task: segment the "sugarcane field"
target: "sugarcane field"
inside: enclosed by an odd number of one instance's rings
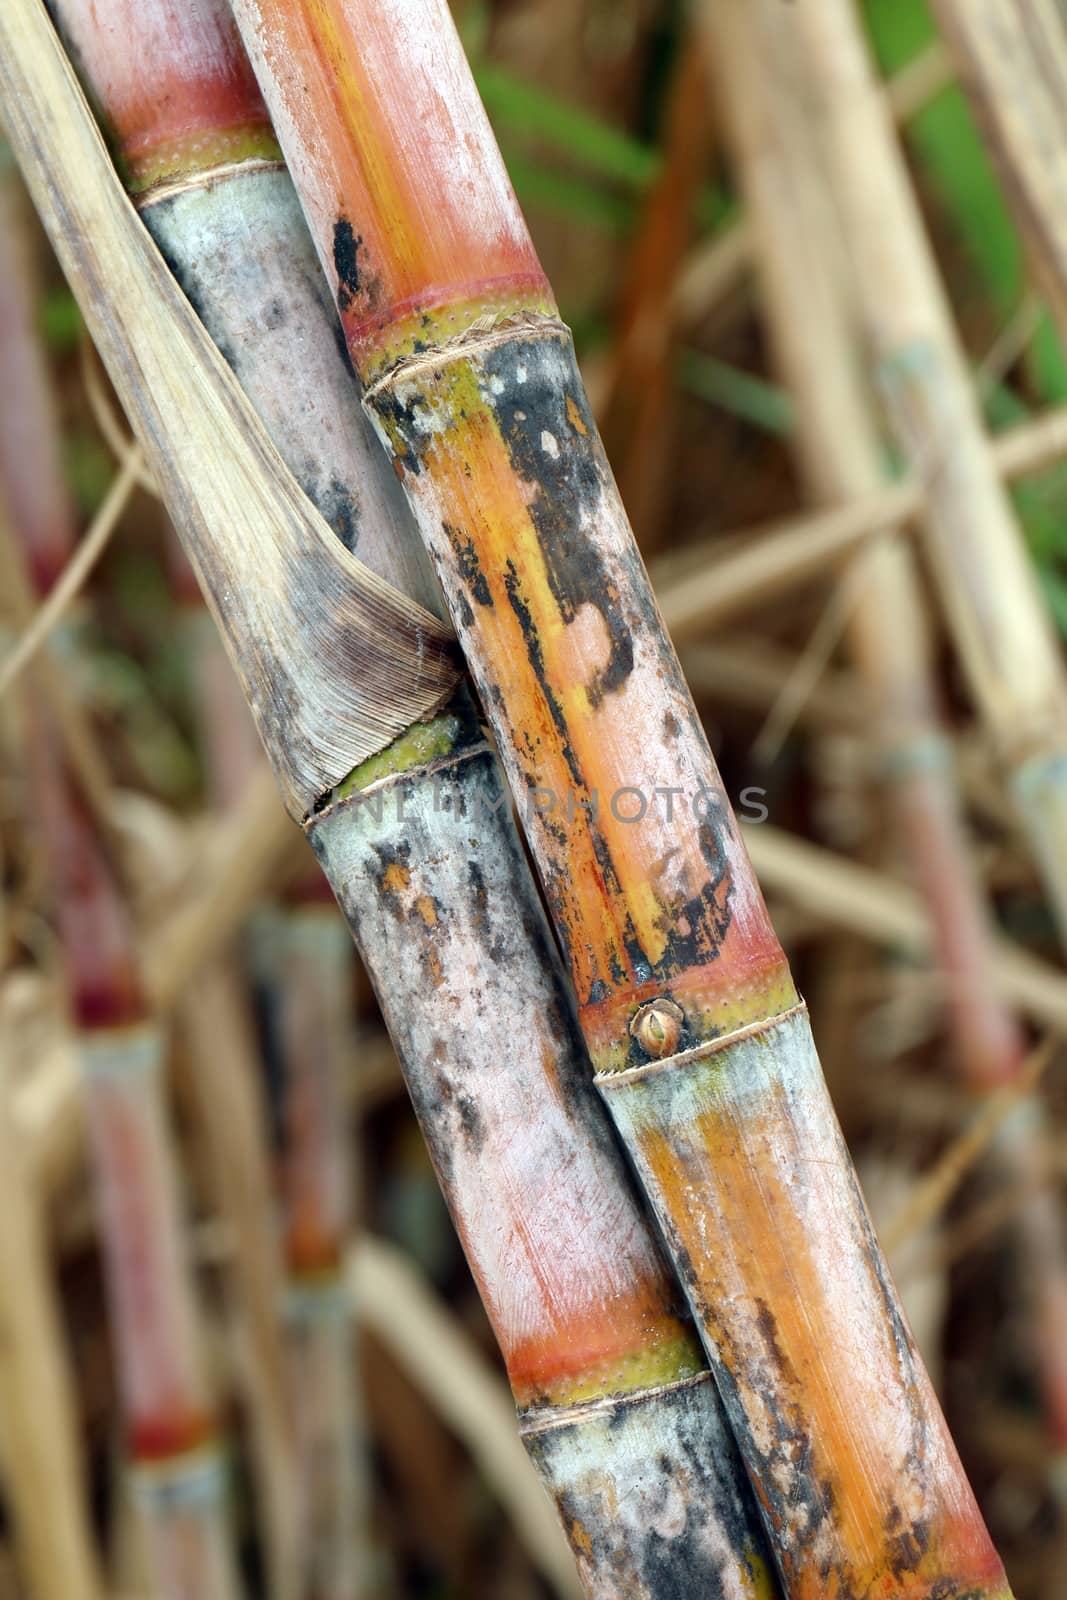
[[[1067,4],[1064,0],[0,0],[0,1600],[1067,1600]]]

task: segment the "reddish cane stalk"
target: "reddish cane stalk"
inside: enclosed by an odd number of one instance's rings
[[[245,1358],[238,1364],[249,1417],[259,1528],[263,1539],[268,1588],[273,1600],[295,1600],[300,1591],[303,1552],[297,1502],[303,1477],[296,1454],[296,1434],[281,1333],[282,1265],[275,1234],[262,1223],[273,1207],[266,1110],[262,1093],[262,1060],[239,963],[234,958],[205,972],[179,1008],[177,1023],[201,1133],[208,1153],[216,1207],[234,1239],[233,1270],[229,1277],[232,1325],[244,1336]],[[261,761],[256,735],[243,695],[203,601],[201,590],[172,529],[166,561],[186,659],[190,663],[207,790],[213,808],[223,812],[235,806]]]
[[[37,725],[38,802],[54,865],[56,902],[72,1010],[85,1072],[87,1108],[128,1448],[158,1593],[170,1600],[230,1599],[239,1592],[226,1523],[225,1485],[185,1249],[177,1175],[164,1105],[162,1034],[147,1014],[133,955],[133,945],[114,880],[86,816],[51,747],[47,728]]]
[[[767,1519],[791,1595],[1004,1596],[1006,1583],[897,1303],[825,1091],[808,1024],[770,925],[680,670],[661,625],[588,409],[569,341],[521,218],[443,0],[239,0],[235,7],[332,285],[369,407],[431,549],[527,828],[577,990],[581,1021],[605,1095],[651,1196],[699,1316],[722,1393]]]
[[[38,1197],[33,1193],[29,1162],[12,1117],[14,1042],[5,1037],[0,1046],[0,1138],[4,1176],[0,1315],[1,1373],[6,1495],[10,1498],[20,1567],[38,1600],[98,1600],[100,1581],[90,1525],[74,1401]],[[0,170],[0,393],[17,399],[0,407],[0,563],[5,612],[17,610],[18,589],[47,588],[72,546],[73,518],[62,480],[54,402],[42,343],[35,327],[37,306],[28,256],[28,209],[13,170]],[[21,761],[19,715],[9,702],[4,708],[4,754]],[[8,566],[19,561],[19,545],[27,572],[12,573]]]
[[[4,406],[0,442],[0,481],[4,486],[6,508],[22,549],[34,588],[46,594],[70,554],[73,545],[74,523],[59,451],[60,429],[42,346],[36,327],[36,308],[31,287],[34,281],[24,209],[26,203],[13,174],[0,172],[0,359],[4,394],[13,398]]]

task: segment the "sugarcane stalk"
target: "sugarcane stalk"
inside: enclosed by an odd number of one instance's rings
[[[306,828],[373,972],[436,1157],[443,1185],[507,1363],[529,1447],[560,1507],[587,1594],[607,1600],[679,1590],[764,1598],[775,1592],[743,1481],[692,1327],[591,1090],[553,946],[509,816],[499,773],[463,697],[438,710],[457,682],[440,626],[350,558],[291,482],[242,397],[125,206],[38,0],[15,0],[0,17],[0,73],[14,108],[11,140],[96,341],[226,633],[290,809]],[[383,532],[406,528],[388,470],[365,430],[359,433],[357,391],[335,389],[352,423],[336,431],[347,450],[358,439],[367,465],[351,485],[373,508],[365,527],[388,548]],[[297,260],[311,261],[309,240],[278,230]],[[253,512],[276,537],[267,558],[249,520]],[[279,172],[270,175],[280,214],[294,215]],[[296,689],[280,717],[273,675]],[[304,606],[317,624],[296,629],[287,614]],[[299,293],[316,276],[294,269],[286,279]],[[499,1069],[521,1040],[522,1071]],[[63,182],[70,150],[77,149],[77,183]],[[259,612],[242,605],[243,586],[257,590]]]
[[[1006,1594],[1006,1584],[888,1279],[821,1076],[807,1019],[768,919],[598,442],[569,341],[532,248],[444,3],[241,0],[234,6],[333,289],[365,399],[431,551],[526,826],[577,994],[581,1024],[604,1094],[652,1200],[697,1313],[724,1401],[764,1511],[788,1593]],[[850,1372],[847,1393],[828,1371]]]
[[[873,372],[881,389],[896,442],[925,485],[925,525],[949,621],[971,691],[1007,772],[1060,928],[1067,933],[1067,688],[1062,661],[1015,517],[994,466],[975,394],[900,149],[889,121],[864,36],[850,0],[820,0],[780,19],[783,30],[809,65],[821,146],[832,179]]]
[[[264,1107],[260,1090],[260,1055],[244,987],[231,955],[204,972],[183,999],[174,1018],[197,1128],[205,1148],[214,1207],[232,1242],[231,1263],[225,1279],[228,1318],[242,1353],[236,1371],[247,1409],[257,1524],[262,1538],[268,1592],[278,1600],[299,1594],[301,1554],[297,1505],[301,1480],[286,1367],[281,1311],[283,1278],[276,1236],[269,1224],[274,1209]]]
[[[876,492],[886,477],[884,458],[860,369],[847,261],[812,130],[806,82],[779,29],[779,0],[722,0],[704,7],[707,37],[763,271],[763,304],[778,360],[797,406],[796,455],[813,498],[830,505]],[[1022,1028],[996,991],[991,924],[971,867],[931,665],[931,647],[922,594],[909,548],[889,535],[863,552],[860,586],[854,596],[849,629],[853,656],[867,685],[874,718],[873,735],[889,802],[933,924],[959,1072],[967,1084],[982,1096],[1019,1079],[1027,1053]],[[1060,1446],[1067,1436],[1067,1322],[1053,1333],[1067,1303],[1067,1250],[1056,1223],[1057,1201],[1046,1182],[1022,1214],[1018,1237],[1028,1258],[1026,1275],[1036,1311],[1034,1348],[1050,1433]],[[1026,1115],[1013,1117],[1002,1129],[992,1161],[1010,1183],[1026,1170],[1048,1173],[1040,1102],[1030,1099]]]
[[[300,1459],[296,1409],[283,1336],[283,1263],[275,1231],[262,1225],[274,1206],[268,1158],[267,1114],[262,1091],[262,1057],[238,963],[232,956],[227,966],[214,965],[184,996],[178,1015],[179,1034],[185,1038],[191,1087],[209,1157],[218,1210],[232,1236],[235,1269],[231,1280],[231,1319],[245,1339],[246,1357],[239,1365],[247,1395],[261,1533],[264,1544],[270,1592],[278,1600],[301,1594],[305,1553],[300,1505],[306,1478]],[[186,658],[190,662],[208,798],[213,810],[233,811],[263,758],[243,695],[180,544],[172,530],[166,560]],[[162,55],[163,40],[143,40],[152,55]],[[107,9],[92,14],[96,28],[109,22]],[[76,38],[80,16],[72,7],[71,27]],[[125,45],[138,41],[136,35],[125,35]]]
[[[364,1433],[358,1398],[356,1333],[338,1277],[351,1223],[347,1204],[330,1204],[349,1195],[351,1149],[342,1089],[349,1021],[343,999],[349,984],[351,943],[334,907],[318,904],[328,890],[314,863],[287,897],[294,904],[258,913],[254,946],[267,948],[272,958],[260,972],[280,1016],[278,1044],[283,1095],[283,1252],[288,1281],[284,1309],[286,1375],[290,1407],[252,1407],[253,1429],[270,1424],[261,1448],[270,1471],[264,1478],[267,1540],[274,1546],[274,1570],[283,1593],[302,1583],[317,1597],[348,1596],[362,1592],[369,1537],[369,1490],[361,1467]],[[191,641],[209,792],[218,808],[237,805],[248,775],[263,758],[247,708],[193,575],[177,546],[172,582],[183,593],[182,621]],[[195,1060],[207,1065],[217,1053],[219,1024],[238,1049],[229,1071],[252,1083],[252,1042],[236,984],[215,973],[209,978],[213,991],[206,1006],[202,979],[189,1006]],[[270,1207],[266,1183],[238,1193],[249,1209],[236,1237],[243,1250],[247,1233],[269,1247],[271,1277],[248,1285],[272,1332],[283,1291],[273,1238],[259,1223]],[[302,1229],[309,1222],[329,1224],[329,1244],[310,1262],[301,1251]],[[219,1147],[217,1165],[224,1186],[228,1186],[229,1151]],[[231,1119],[221,1119],[225,1137],[214,1144],[226,1146],[233,1129]],[[204,1098],[205,1126],[212,1127],[209,1092]],[[311,909],[301,909],[301,888],[311,897]],[[262,1117],[255,1117],[255,1134],[262,1136]],[[270,1355],[283,1356],[272,1337]]]
[[[250,1354],[244,1365],[255,1400],[249,1408],[261,1489],[268,1506],[265,1526],[275,1572],[289,1558],[283,1544],[294,1498],[291,1474],[285,1471],[285,1422],[280,1410],[283,1376],[279,1338],[270,1321],[277,1318],[278,1296],[272,1296],[271,1235],[258,1227],[268,1202],[267,1168],[256,1124],[248,1050],[228,1015],[234,997],[223,971],[215,969],[187,999],[179,1021],[186,1033],[209,1047],[201,1054],[190,1052],[194,1077],[206,1070],[214,1080],[219,1046],[238,1047],[222,1084],[196,1085],[195,1098],[212,1161],[212,1174],[221,1213],[231,1226]],[[19,407],[7,408],[0,439],[21,515],[20,532],[30,571],[40,593],[48,592],[74,550],[72,514],[63,489],[55,411],[28,351],[21,350],[13,326],[2,360],[18,364],[8,376],[23,389]],[[14,310],[15,281],[5,276],[2,298]],[[296,1591],[277,1578],[271,1589],[278,1600]]]
[[[312,1592],[318,1596],[358,1594],[367,1564],[369,1500],[355,1332],[342,1280],[344,1260],[355,1225],[353,1144],[346,1089],[353,1024],[351,941],[322,876],[313,865],[287,892],[283,905],[260,915],[256,936],[261,974],[269,984],[281,1072],[283,1247],[288,1277],[287,1342],[302,1464],[302,1520]]]
[[[32,587],[45,594],[72,551],[74,523],[58,447],[60,436],[56,404],[36,323],[35,276],[31,259],[26,200],[13,170],[0,168],[0,355],[4,392],[17,400],[5,406],[0,437],[0,481],[3,485],[6,510],[22,548]]]
[[[228,1600],[239,1593],[227,1528],[226,1485],[184,1243],[177,1172],[167,1123],[163,1083],[164,1035],[147,1014],[136,970],[132,941],[111,871],[39,718],[34,738],[38,802],[53,858],[57,913],[84,1081],[89,1137],[98,1200],[127,1449],[154,1581],[161,1596],[181,1600],[210,1596]]]

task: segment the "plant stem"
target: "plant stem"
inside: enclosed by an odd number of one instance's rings
[[[0,435],[0,474],[7,510],[22,547],[32,585],[40,593],[47,593],[72,551],[74,540],[74,518],[64,484],[57,411],[40,337],[37,332],[26,201],[14,171],[0,171],[0,355],[4,393],[18,397],[18,403],[5,406]]]
[[[341,714],[332,735],[348,740],[347,798],[305,789],[283,753],[322,731],[305,699],[287,708],[296,726],[261,717],[260,727],[294,808],[300,800],[310,836],[350,921],[357,928],[437,1158],[441,1179],[503,1351],[534,1454],[562,1510],[586,1589],[597,1600],[659,1595],[665,1583],[692,1593],[726,1591],[754,1599],[774,1595],[748,1493],[691,1326],[587,1078],[551,941],[508,813],[500,778],[465,700],[361,757],[359,728],[386,724],[373,698],[397,646],[383,631],[380,656],[354,684],[332,648],[300,613],[301,633],[278,612],[297,657],[278,663],[285,680],[308,671],[325,649]],[[258,435],[141,243],[128,227],[34,0],[17,0],[0,15],[0,73],[17,85],[12,140],[124,403],[169,498],[172,515],[219,605],[218,553],[231,531],[209,519],[220,488],[180,444],[198,422],[186,406],[166,407],[175,383],[136,307],[179,327],[191,368],[212,378],[197,391],[225,432],[224,413],[253,441]],[[357,392],[338,386],[347,424],[336,433],[346,449],[358,439],[367,466],[351,483],[374,509],[364,525],[375,537],[403,522],[388,469],[358,420]],[[293,608],[306,592],[315,616],[330,617],[352,566],[338,559],[332,579],[287,566]],[[292,266],[285,279],[295,296],[307,294],[309,241],[280,222],[266,232],[252,220],[250,242],[268,240]],[[225,616],[226,632],[255,695],[265,645],[246,613]],[[121,282],[92,269],[80,232],[89,217],[124,252]],[[265,586],[257,546],[227,547],[235,582],[258,594]],[[262,507],[272,494],[313,527],[270,455],[261,449]],[[235,245],[235,278],[220,282],[218,303],[233,302],[245,268]],[[365,786],[377,781],[407,806],[397,814]],[[63,181],[70,143],[78,148],[78,185]],[[293,215],[293,199],[275,185],[276,205],[275,219]],[[389,596],[394,628],[410,630],[411,615]],[[291,399],[294,368],[282,367],[275,383]],[[522,1051],[522,1071],[500,1070],[516,1047]],[[258,491],[250,475],[240,481],[245,499]],[[440,650],[440,632],[416,636]],[[229,431],[230,451],[243,454],[237,434]],[[221,502],[242,514],[229,490]],[[438,812],[439,781],[449,803]]]
[[[34,739],[38,802],[53,857],[57,911],[85,1085],[86,1103],[127,1443],[155,1580],[163,1600],[230,1600],[240,1592],[229,1546],[224,1469],[218,1446],[183,1233],[177,1171],[168,1130],[162,1078],[163,1037],[147,1017],[133,960],[131,934],[108,866],[39,718]]]
[[[320,873],[312,869],[293,885],[283,906],[261,915],[256,943],[265,960],[259,969],[271,988],[282,1074],[284,1250],[288,1274],[287,1341],[302,1464],[304,1538],[313,1594],[340,1597],[361,1592],[368,1560],[369,1488],[366,1481],[365,1432],[356,1385],[357,1340],[342,1280],[343,1262],[355,1227],[353,1149],[346,1092],[352,1024],[352,943]]]
[[[869,1593],[890,1580],[914,1595],[1005,1595],[1007,1585],[898,1308],[825,1089],[806,1018],[768,919],[597,439],[569,341],[516,205],[446,9],[438,0],[240,0],[235,8],[337,300],[365,397],[433,555],[526,825],[577,992],[580,1020],[599,1080],[681,1269],[790,1594]],[[696,803],[696,817],[666,814],[662,796]],[[849,1372],[848,1393],[827,1374]]]

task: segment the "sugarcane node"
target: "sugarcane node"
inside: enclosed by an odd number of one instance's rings
[[[645,1054],[654,1059],[662,1059],[675,1053],[679,1045],[685,1024],[685,1013],[677,1003],[666,997],[658,997],[639,1008],[631,1020],[628,1030]]]

